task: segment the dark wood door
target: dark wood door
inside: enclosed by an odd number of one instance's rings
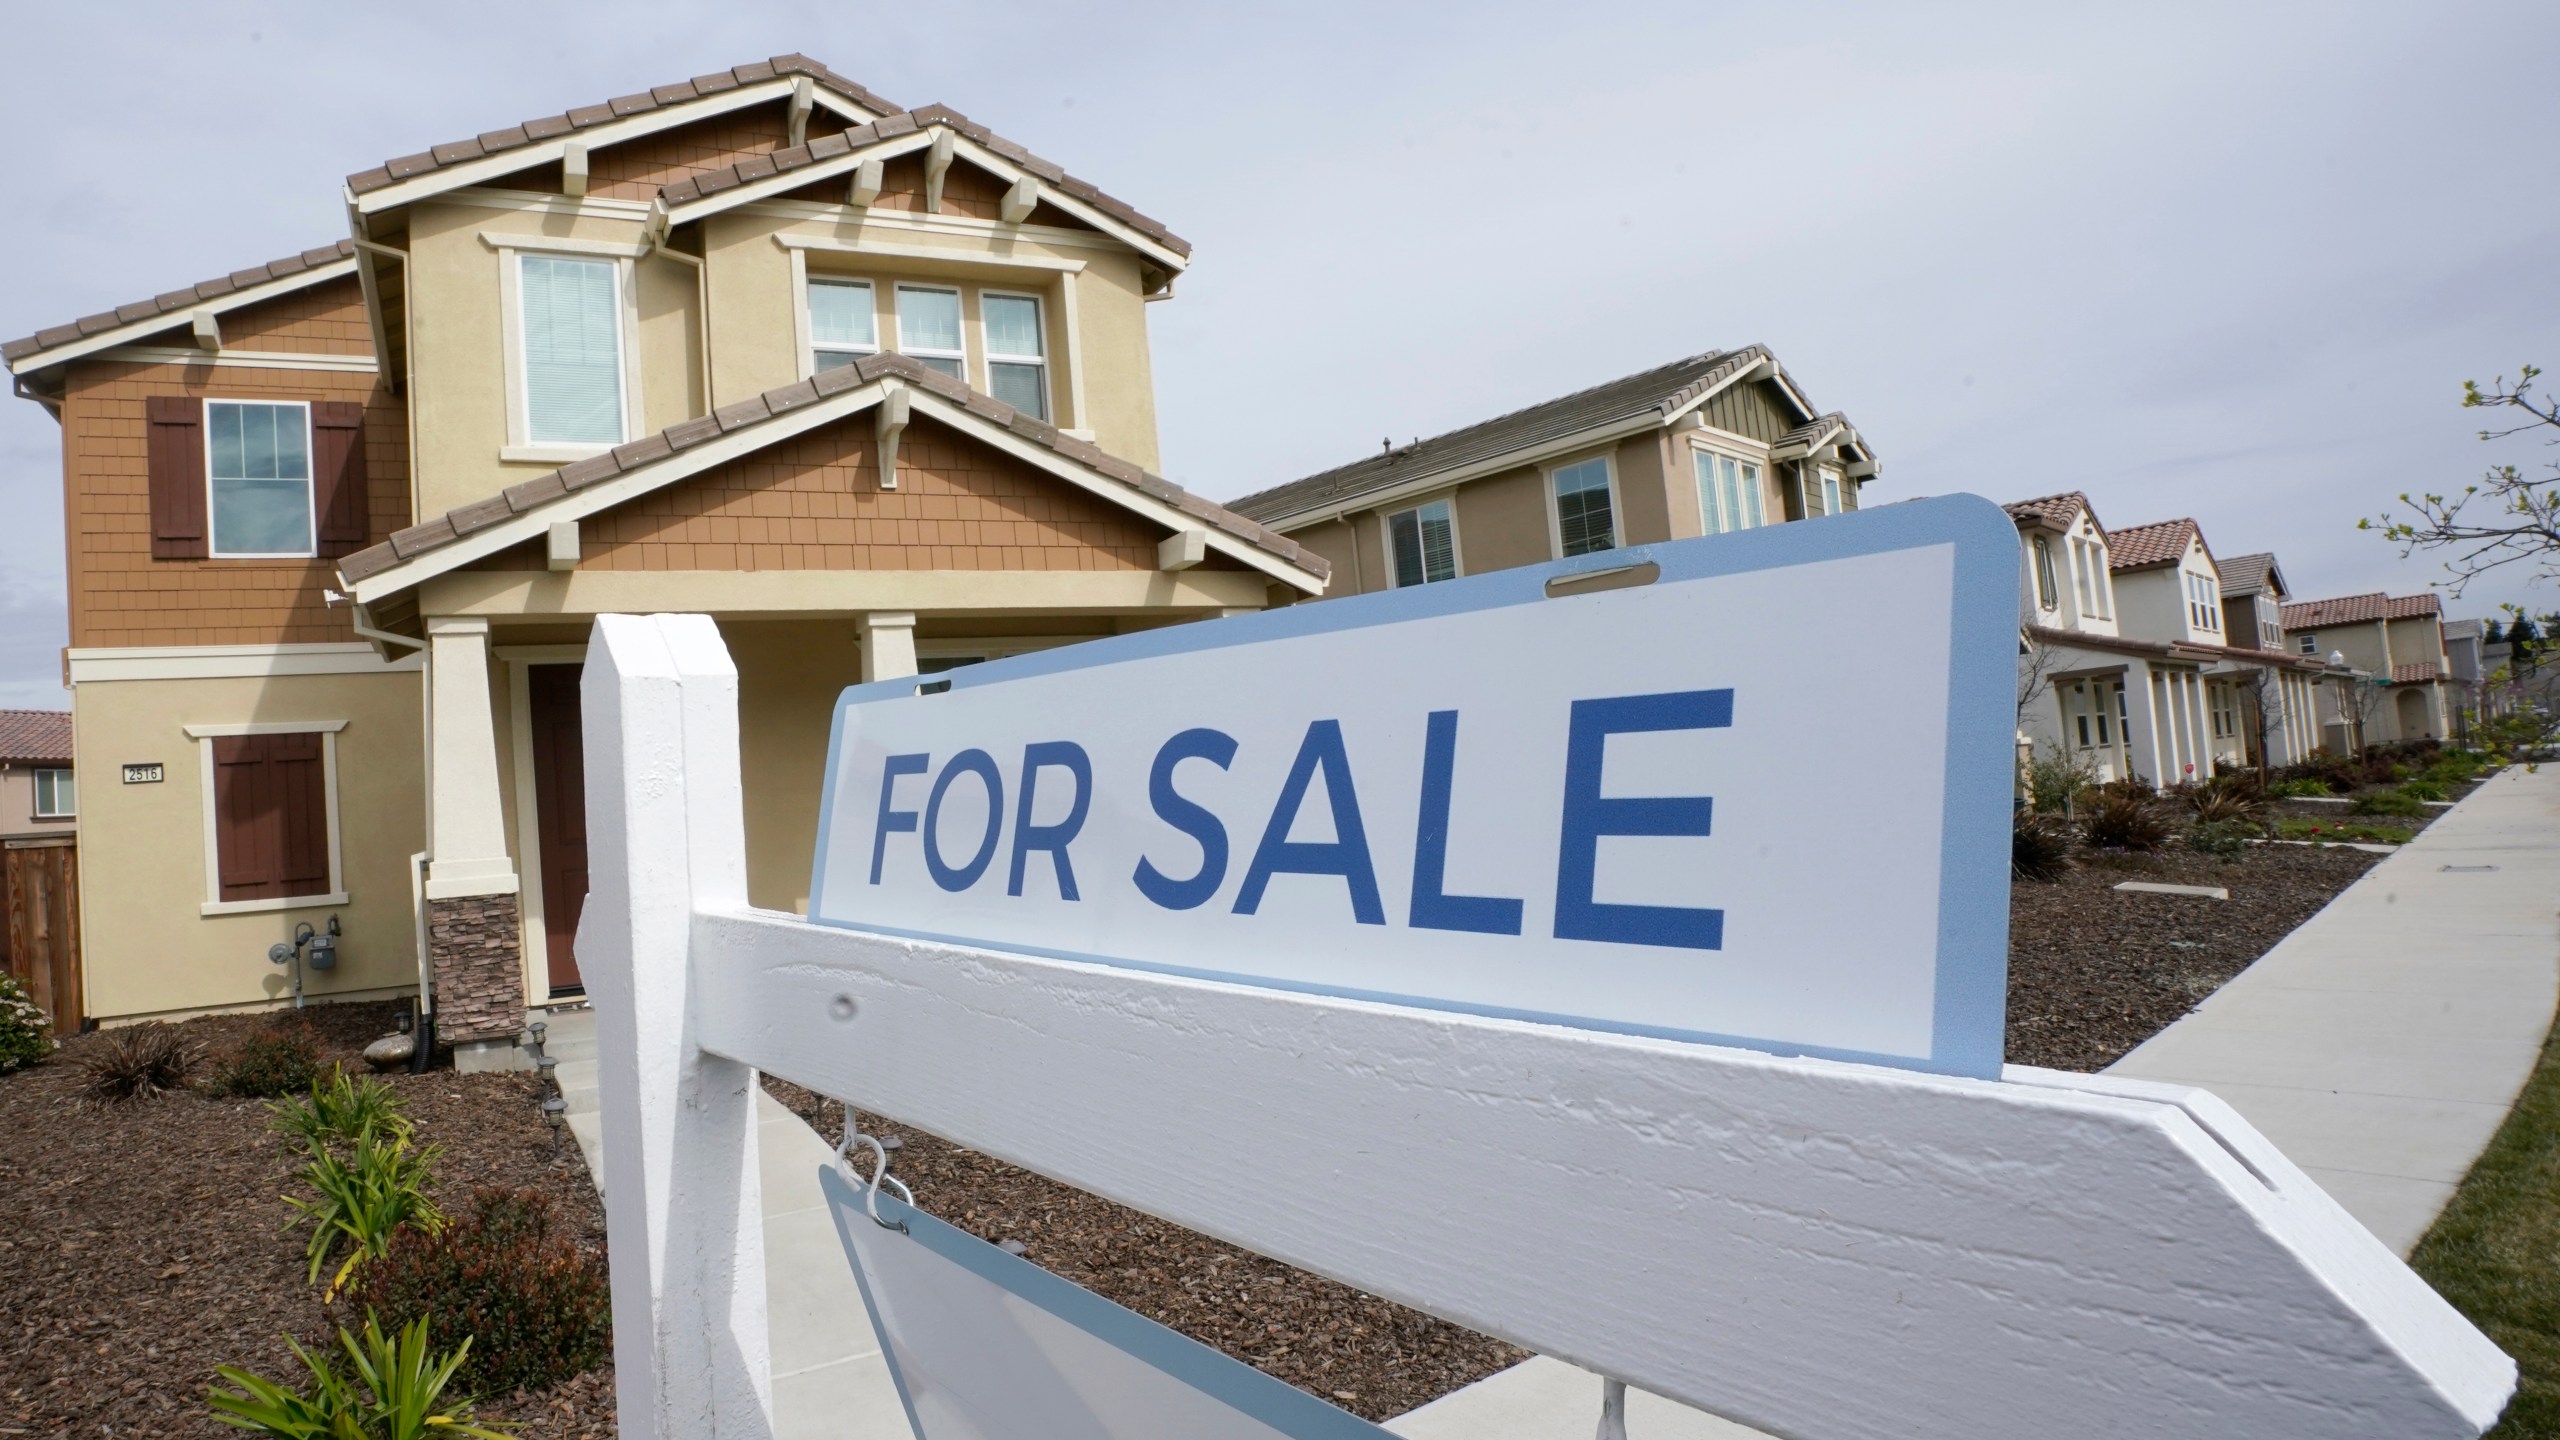
[[[576,664],[544,664],[527,667],[537,812],[540,882],[550,991],[555,995],[583,990],[574,952],[574,935],[589,883],[583,790],[583,754],[579,687],[582,667]]]
[[[8,965],[25,985],[30,999],[49,1013],[57,1037],[77,1032],[83,1018],[79,953],[77,849],[72,837],[10,840],[0,852],[0,894],[5,894]]]

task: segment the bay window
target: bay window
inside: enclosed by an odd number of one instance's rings
[[[1706,534],[1728,533],[1765,524],[1760,464],[1700,448],[1693,453],[1700,503],[1702,532]]]

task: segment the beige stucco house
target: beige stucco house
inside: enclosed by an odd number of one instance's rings
[[[585,885],[577,677],[592,617],[613,610],[711,613],[740,666],[752,901],[785,910],[804,904],[830,702],[845,684],[1301,599],[1325,588],[1324,555],[1158,478],[1147,311],[1191,264],[1190,246],[1140,211],[943,106],[905,110],[807,58],[787,55],[456,140],[348,177],[348,235],[293,257],[49,329],[4,347],[19,387],[62,422],[77,761],[93,780],[82,800],[89,1012],[117,1019],[272,1003],[285,987],[266,950],[299,922],[342,924],[339,967],[310,981],[318,996],[394,996],[429,982],[443,1039],[504,1047],[531,1006],[579,993],[570,939]],[[149,782],[115,783],[124,763],[160,766]]]
[[[1402,447],[1388,443],[1374,456],[1246,496],[1230,507],[1292,538],[1331,565],[1330,597],[1420,584],[1627,546],[1728,532],[1856,509],[1861,488],[1880,471],[1874,454],[1844,415],[1819,412],[1765,346],[1696,355]]]
[[[2433,591],[2399,598],[2376,592],[2283,605],[2282,612],[2287,647],[2303,657],[2331,657],[2356,673],[2356,688],[2338,691],[2321,719],[2332,748],[2349,752],[2365,745],[2452,737],[2460,706],[2446,652],[2441,601]]]

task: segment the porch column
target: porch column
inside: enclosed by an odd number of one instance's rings
[[[2215,743],[2210,722],[2210,707],[2205,680],[2202,671],[2191,671],[2184,674],[2187,702],[2195,744],[2195,772],[2191,778],[2199,782],[2210,777],[2215,767]]]
[[[915,615],[911,612],[872,611],[859,614],[856,623],[861,652],[861,677],[864,682],[913,676],[918,673],[914,637]]]
[[[507,844],[498,775],[495,728],[488,674],[488,622],[482,618],[428,617],[430,862],[424,887],[438,1039],[455,1046],[457,1068],[474,1069],[507,1063],[524,1018],[519,881]]]
[[[2126,702],[2123,724],[2127,768],[2131,774],[2159,783],[2161,770],[2159,720],[2154,703],[2155,683],[2147,663],[2137,661],[2129,665],[2123,680]]]

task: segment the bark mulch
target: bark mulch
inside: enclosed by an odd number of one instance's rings
[[[2073,1071],[2098,1071],[2182,1016],[2292,931],[2383,857],[2369,852],[2333,847],[2262,845],[2232,863],[2179,850],[2154,857],[2089,855],[2060,881],[2048,884],[2020,880],[2012,883],[2007,1036],[2008,1062]],[[2229,901],[2116,891],[2111,887],[2126,880],[2226,887]]]
[[[73,1036],[50,1062],[0,1081],[0,1436],[207,1437],[242,1433],[216,1423],[203,1403],[218,1364],[236,1365],[281,1381],[302,1375],[282,1337],[335,1344],[316,1289],[306,1284],[301,1233],[287,1229],[293,1165],[266,1125],[264,1102],[182,1092],[139,1103],[101,1107],[83,1099],[77,1058],[101,1037]],[[435,1198],[447,1209],[464,1208],[474,1187],[499,1184],[549,1195],[566,1232],[600,1248],[603,1216],[573,1141],[553,1143],[530,1075],[459,1076],[448,1070],[393,1077],[423,1142],[444,1145]],[[565,1440],[613,1434],[610,1369],[541,1393],[485,1403],[483,1415],[524,1421],[528,1440]],[[397,1005],[334,1005],[304,1011],[329,1055],[358,1069],[361,1045],[390,1030]],[[181,1027],[209,1053],[199,1076],[258,1022],[245,1017],[210,1017]]]

